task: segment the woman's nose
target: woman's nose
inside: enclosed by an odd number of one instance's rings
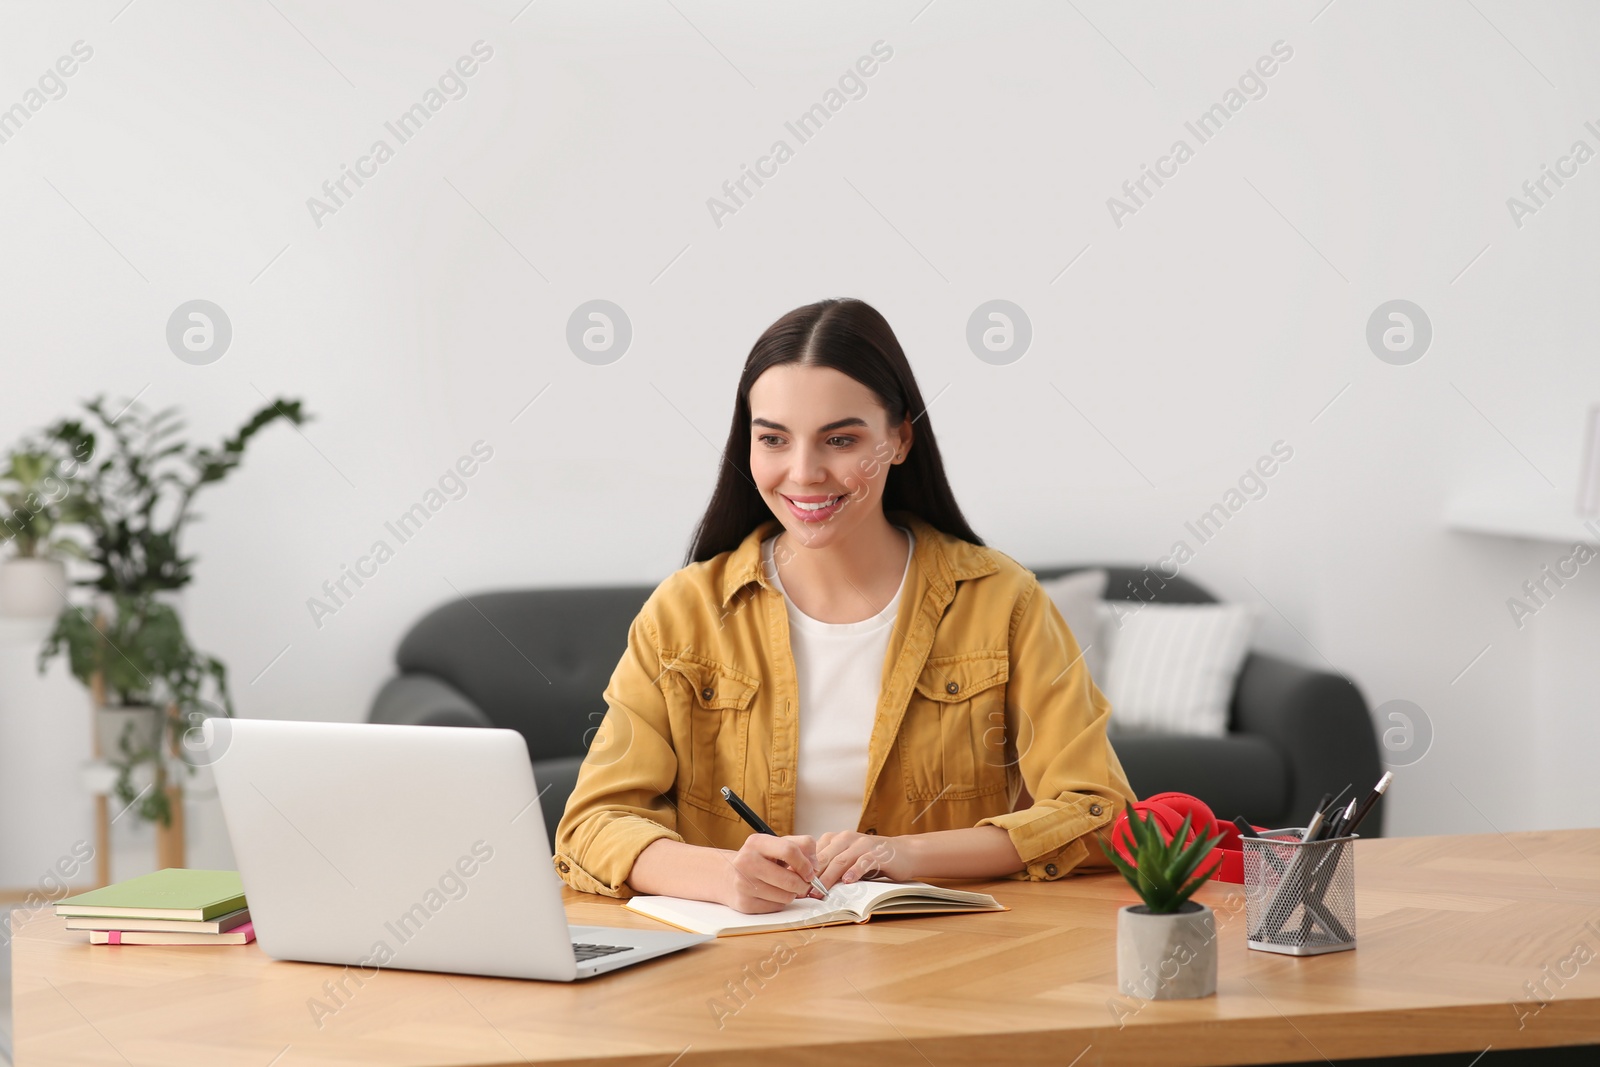
[[[791,480],[800,485],[819,483],[826,480],[826,470],[821,453],[810,445],[798,445],[794,451],[791,466]]]

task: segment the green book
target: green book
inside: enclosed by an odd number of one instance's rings
[[[240,874],[232,870],[203,870],[169,868],[62,899],[54,905],[57,916],[88,917],[116,917],[150,919],[208,920],[246,906]]]

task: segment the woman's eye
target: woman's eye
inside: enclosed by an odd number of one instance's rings
[[[828,438],[829,443],[836,443],[838,447],[851,447],[857,439],[849,436],[836,436]],[[759,435],[756,439],[759,443],[768,447],[776,447],[775,442],[780,442],[780,438],[774,435]]]

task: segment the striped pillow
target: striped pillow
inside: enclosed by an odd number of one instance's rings
[[[1039,579],[1040,586],[1056,605],[1079,647],[1081,658],[1097,686],[1104,672],[1104,659],[1099,634],[1101,628],[1099,611],[1109,577],[1109,572],[1102,568],[1092,568],[1049,579]]]
[[[1100,603],[1100,639],[1106,657],[1105,676],[1100,687],[1112,705],[1109,731],[1113,734],[1151,733],[1226,736],[1231,698],[1259,616],[1257,604],[1160,604],[1120,601]]]

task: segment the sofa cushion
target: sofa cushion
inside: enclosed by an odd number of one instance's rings
[[[1039,581],[1041,588],[1055,604],[1080,648],[1083,661],[1092,678],[1098,683],[1103,676],[1105,661],[1100,635],[1100,619],[1098,608],[1106,588],[1108,575],[1104,569],[1093,568]]]
[[[1113,706],[1111,728],[1117,737],[1129,732],[1156,732],[1221,737],[1227,735],[1231,700],[1259,614],[1255,604],[1139,604],[1130,608],[1114,602],[1101,604],[1100,643],[1105,647],[1105,677],[1096,680]]]

